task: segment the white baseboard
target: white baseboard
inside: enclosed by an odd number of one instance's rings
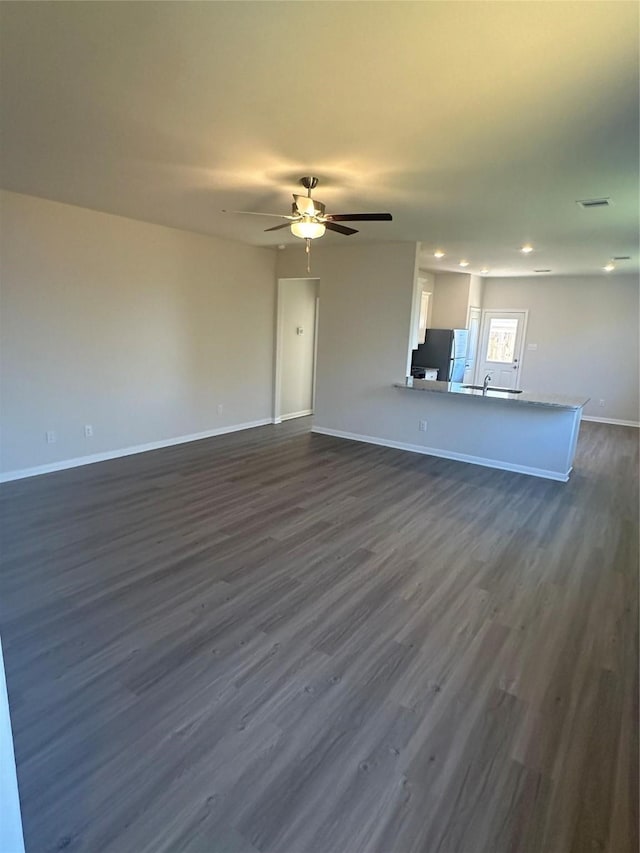
[[[250,422],[223,427],[196,433],[105,452],[55,462],[30,468],[0,473],[0,483],[26,478],[43,474],[96,463],[113,459],[191,442],[266,425],[274,422],[271,417]]]
[[[288,420],[306,416],[309,416],[313,414],[313,410],[310,409],[284,415],[281,414],[280,421],[286,421]]]
[[[313,425],[312,432],[386,447],[468,463],[496,469],[525,474],[541,478],[564,482],[568,482],[571,469],[565,473],[531,467],[490,459],[428,447],[421,445],[416,445],[331,429]]]
[[[581,420],[584,421],[599,423],[605,424],[640,428],[640,422],[599,417],[582,415]]]

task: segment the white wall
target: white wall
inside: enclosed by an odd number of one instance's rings
[[[280,414],[283,419],[291,415],[310,412],[313,404],[313,379],[314,369],[316,301],[318,290],[317,280],[299,279],[286,279],[279,282],[278,298],[280,302],[280,336],[281,381]],[[303,333],[298,335],[299,327]]]
[[[426,327],[431,329],[432,325],[431,319],[432,317],[435,292],[435,275],[427,270],[419,269],[418,272],[418,278],[422,280],[422,287],[418,290],[428,292],[430,295],[426,319]],[[418,309],[420,308],[420,304],[418,301]],[[419,297],[421,297],[421,292],[418,293]]]
[[[382,244],[313,246],[312,265],[313,275],[319,277],[321,298],[318,347],[317,379],[314,424],[355,432],[375,432],[385,416],[388,394],[393,383],[405,378],[416,262],[417,245],[413,243],[386,243]],[[278,275],[284,277],[298,276],[305,263],[304,248],[302,243],[279,254]]]
[[[483,309],[528,309],[527,344],[537,344],[535,351],[525,349],[520,381],[523,389],[592,397],[585,409],[586,416],[634,422],[639,422],[639,306],[637,277],[617,274],[611,276],[486,279],[483,302]],[[600,398],[606,402],[603,408],[597,404]]]
[[[12,471],[269,418],[272,413],[272,379],[276,252],[3,191],[0,197],[2,218],[1,239],[1,445],[0,472]],[[57,443],[45,443],[46,430],[56,431]],[[84,424],[93,425],[94,437],[84,438]]]
[[[434,306],[437,296],[437,288],[436,275],[425,270],[420,270],[419,274],[425,276],[429,276],[429,289],[431,290],[431,294],[427,316],[427,328],[434,328],[433,321],[433,314]]]
[[[408,342],[407,355],[406,376],[410,375],[413,351],[424,341],[426,329],[430,327],[430,318],[432,309],[434,286],[434,275],[418,268],[414,284],[410,324],[411,332]],[[426,316],[423,316],[422,307],[424,293],[428,294],[428,298]]]
[[[483,303],[484,279],[477,275],[470,275],[469,281],[468,308],[481,308]]]

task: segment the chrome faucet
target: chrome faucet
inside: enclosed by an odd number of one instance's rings
[[[488,390],[489,384],[491,380],[491,376],[492,375],[488,374],[484,377],[483,386],[483,392],[484,394]]]

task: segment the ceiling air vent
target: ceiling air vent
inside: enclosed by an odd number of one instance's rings
[[[631,260],[630,256],[614,256],[611,260],[618,261],[622,261]]]
[[[551,271],[551,269],[534,269],[533,271],[536,273],[550,273]]]
[[[577,200],[576,203],[577,204],[585,209],[599,208],[612,206],[611,198],[606,197],[604,198],[600,198]]]

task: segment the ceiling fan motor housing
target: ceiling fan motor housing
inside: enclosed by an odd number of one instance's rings
[[[319,181],[318,177],[312,176],[305,176],[300,179],[299,183],[306,189],[310,191],[318,185]]]

